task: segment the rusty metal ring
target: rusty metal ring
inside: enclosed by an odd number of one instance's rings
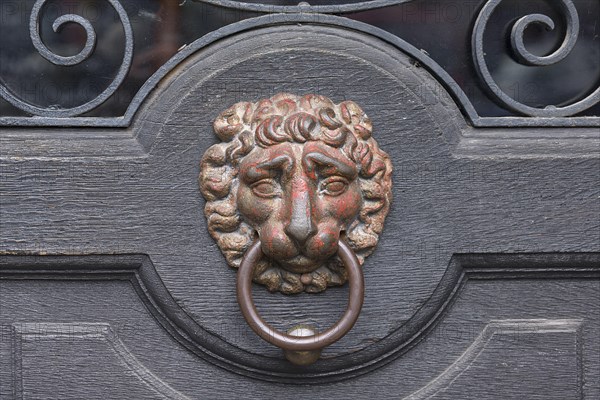
[[[268,342],[285,350],[294,351],[302,351],[319,350],[335,342],[345,335],[354,325],[360,313],[364,298],[364,280],[358,259],[350,247],[344,241],[339,240],[337,253],[344,264],[347,271],[350,291],[347,309],[337,323],[325,331],[311,336],[298,337],[283,333],[278,331],[265,322],[258,313],[253,301],[251,292],[253,268],[263,255],[260,240],[256,240],[245,254],[238,271],[237,288],[237,298],[243,315],[250,327],[262,338]]]

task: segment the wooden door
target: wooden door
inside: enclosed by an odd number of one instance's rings
[[[2,1],[0,5],[0,188],[0,399],[206,399],[221,398],[594,399],[600,397],[600,63],[597,29],[600,8],[596,0],[483,1],[448,2],[435,0],[311,1],[312,5],[283,1],[170,0]],[[293,365],[278,348],[258,337],[244,320],[236,299],[236,273],[209,232],[199,180],[202,155],[219,141],[212,123],[234,104],[275,98],[280,92],[296,96],[321,95],[338,104],[358,104],[370,118],[373,138],[389,157],[392,183],[389,213],[363,265],[365,298],[358,321],[346,336],[324,349],[319,361],[307,366]],[[282,280],[273,293],[261,284],[253,287],[254,302],[263,318],[280,331],[307,322],[321,331],[335,323],[347,307],[348,285],[308,290],[286,295]],[[557,25],[554,32],[545,32],[543,25]],[[223,179],[239,171],[223,169]]]

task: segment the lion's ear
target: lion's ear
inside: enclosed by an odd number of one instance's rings
[[[350,126],[361,139],[366,140],[370,138],[372,134],[372,123],[370,119],[362,109],[362,108],[352,101],[345,101],[340,104],[340,111],[344,122]]]
[[[249,125],[252,119],[253,109],[253,104],[248,102],[241,102],[234,105],[220,114],[215,120],[213,126],[215,132],[219,139],[225,142],[232,140],[245,126]]]
[[[205,153],[200,164],[199,185],[201,192],[207,201],[213,201],[221,199],[225,197],[229,194],[230,188],[235,174],[231,167],[227,164],[227,150],[225,145],[221,143],[211,146]]]

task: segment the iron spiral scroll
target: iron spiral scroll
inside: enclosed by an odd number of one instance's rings
[[[502,90],[492,76],[485,59],[484,42],[484,35],[488,24],[493,13],[503,0],[488,0],[481,10],[475,22],[472,37],[472,55],[478,75],[487,88],[490,95],[504,106],[520,114],[533,117],[565,117],[574,115],[591,107],[600,101],[600,86],[591,93],[584,98],[570,104],[563,106],[548,105],[543,108],[532,107],[516,100]],[[515,21],[510,32],[510,42],[517,61],[523,65],[543,67],[555,64],[566,58],[572,51],[577,41],[580,27],[578,14],[572,0],[555,0],[559,5],[566,22],[566,30],[564,38],[560,46],[550,54],[543,56],[536,56],[528,50],[524,43],[524,32],[532,24],[541,24],[551,30],[555,28],[555,22],[546,15],[537,13],[524,16]]]
[[[16,107],[32,115],[46,117],[71,117],[83,114],[96,108],[110,98],[124,81],[129,71],[132,62],[134,41],[132,27],[127,13],[118,0],[106,0],[114,8],[121,22],[125,36],[125,48],[124,55],[117,73],[112,81],[101,93],[91,100],[83,104],[71,108],[51,107],[41,107],[25,101],[14,94],[4,84],[0,82],[0,96]],[[80,25],[86,32],[86,43],[77,55],[69,56],[61,56],[51,51],[44,43],[40,34],[40,14],[48,0],[37,0],[32,9],[29,22],[29,30],[32,43],[41,56],[53,64],[65,67],[77,65],[86,60],[94,53],[97,40],[96,33],[90,21],[82,16],[74,14],[64,14],[55,19],[52,26],[54,32],[58,33],[63,26],[68,23],[74,23]]]

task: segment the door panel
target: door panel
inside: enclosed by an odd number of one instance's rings
[[[115,115],[62,115],[51,110],[32,117],[3,105],[1,140],[0,318],[2,326],[0,388],[1,398],[218,398],[305,395],[321,398],[534,398],[555,399],[594,398],[600,395],[600,310],[599,153],[598,116],[589,115],[505,116],[520,111],[506,106],[503,113],[488,115],[427,52],[382,29],[336,13],[401,6],[399,1],[346,4],[333,11],[316,4],[313,13],[286,7],[281,15],[235,2],[207,1],[203,6],[265,14],[228,24],[182,47],[136,90],[126,107],[106,102]],[[278,349],[258,337],[245,322],[236,299],[236,270],[230,268],[209,233],[198,183],[202,154],[218,141],[212,123],[220,113],[239,101],[255,102],[282,93],[325,95],[337,103],[350,99],[362,107],[373,123],[373,137],[390,157],[393,168],[392,204],[376,249],[364,262],[365,300],[358,322],[344,338],[323,350],[321,359],[311,366],[293,366]],[[263,318],[282,332],[299,323],[310,323],[322,331],[336,322],[347,305],[348,286],[331,287],[321,293],[281,294],[255,284],[253,298]],[[595,87],[574,102],[586,99],[595,108]],[[3,78],[3,98],[18,95]],[[475,16],[497,2],[482,2],[471,14]]]

